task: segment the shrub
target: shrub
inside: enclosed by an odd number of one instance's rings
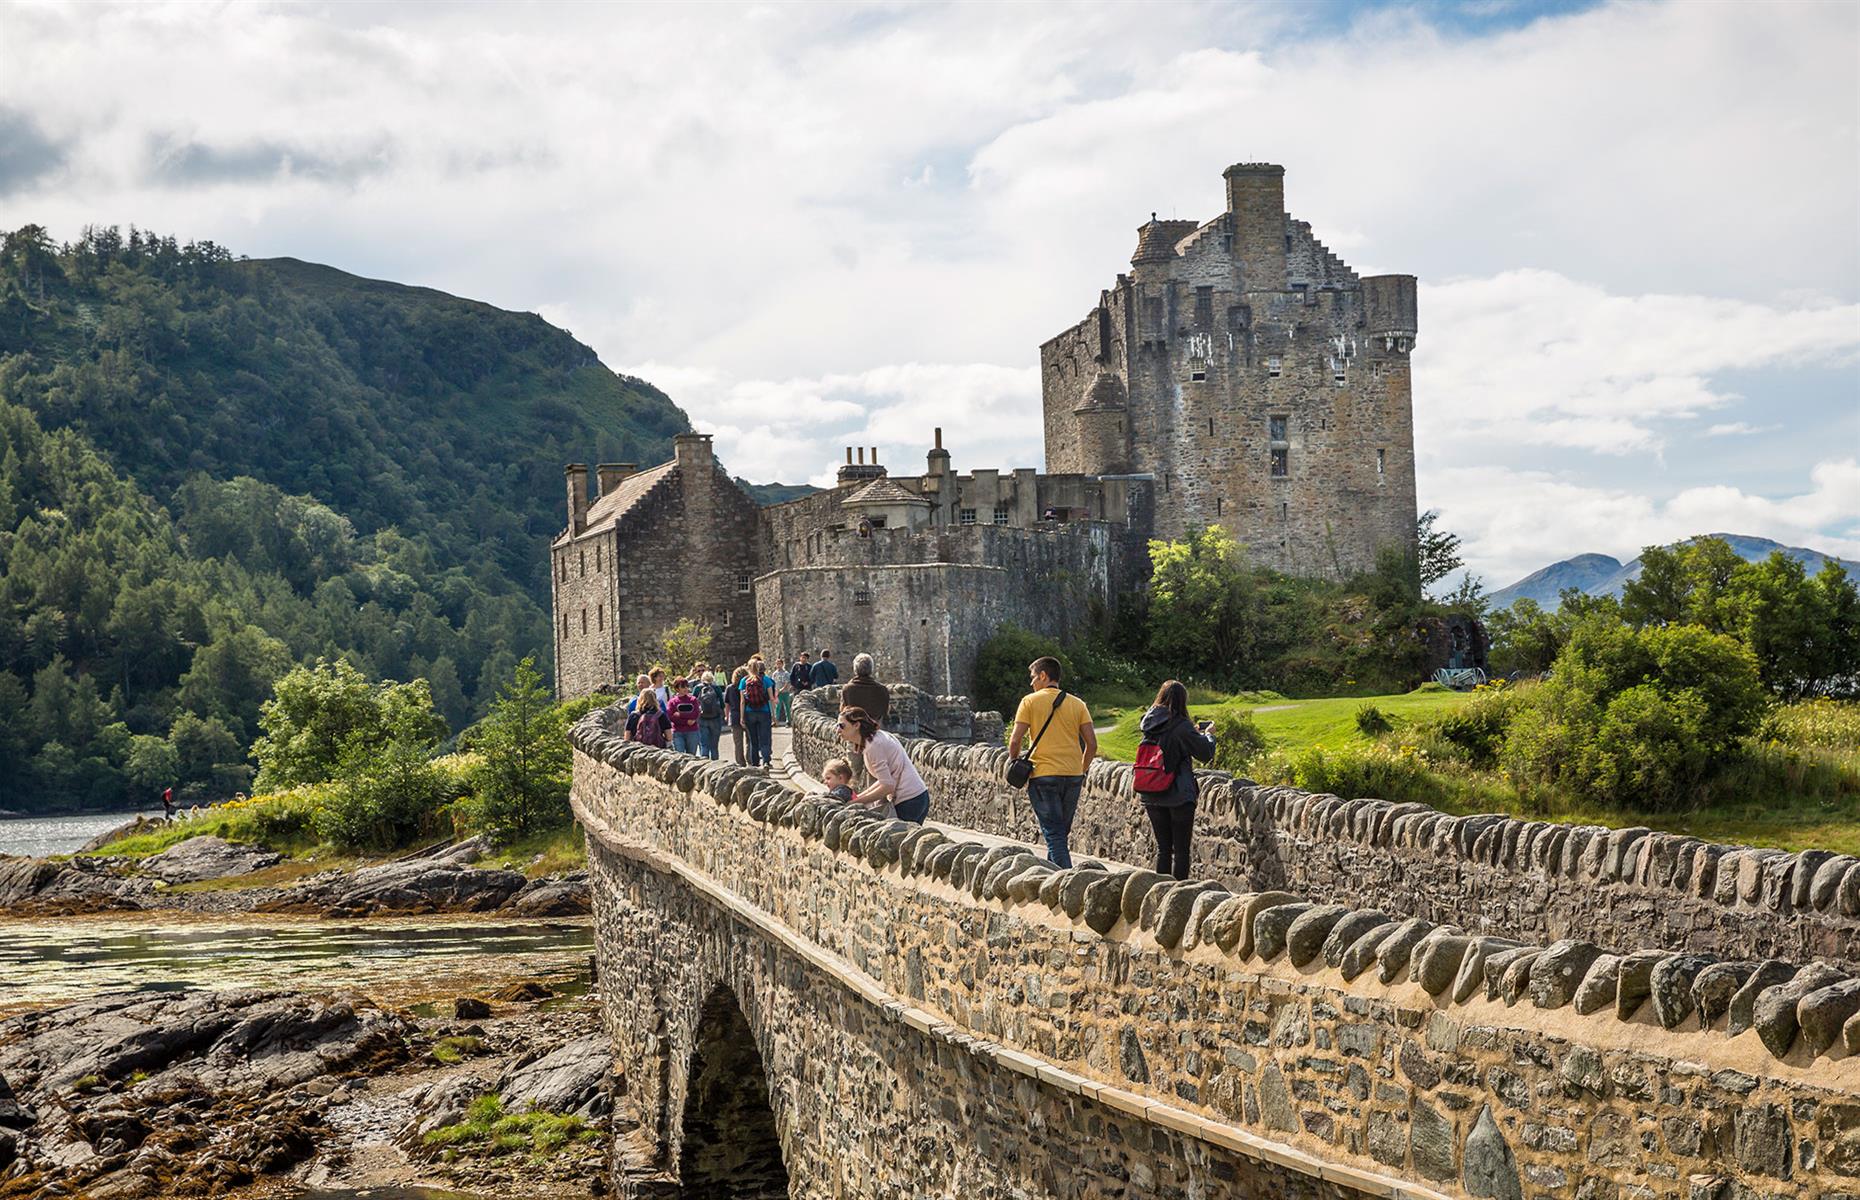
[[[1040,657],[1049,655],[1059,659],[1068,686],[1073,683],[1074,669],[1069,656],[1058,649],[1057,642],[1013,625],[1005,625],[984,643],[977,654],[974,675],[974,704],[979,711],[999,711],[1010,721],[1020,700],[1028,691],[1028,664]]]
[[[1767,716],[1759,730],[1759,740],[1802,749],[1819,749],[1848,752],[1860,752],[1860,702],[1838,701],[1823,698],[1780,706]]]
[[[1267,742],[1249,710],[1237,707],[1224,707],[1216,711],[1213,728],[1216,750],[1213,764],[1216,768],[1239,774],[1245,772],[1253,760],[1266,749]]]
[[[1355,723],[1359,731],[1368,737],[1375,738],[1393,730],[1393,722],[1374,704],[1365,704],[1358,707],[1355,713]]]
[[[587,706],[553,705],[531,658],[519,663],[510,681],[502,687],[490,714],[472,732],[471,743],[482,759],[472,774],[472,797],[459,809],[469,825],[486,832],[499,845],[568,823],[571,816],[567,801],[571,757],[565,731],[571,714]]]
[[[1444,755],[1476,767],[1487,768],[1495,767],[1511,721],[1521,707],[1528,689],[1509,688],[1479,690],[1465,703],[1414,723],[1407,735],[1415,744],[1426,746],[1431,753]]]
[[[444,721],[433,709],[430,687],[425,679],[403,684],[389,681],[373,684],[346,662],[320,659],[314,667],[296,667],[277,682],[274,697],[261,706],[259,724],[264,732],[252,748],[260,767],[255,788],[265,792],[335,778],[355,755],[379,750],[396,740],[431,745],[446,734]]]
[[[1313,746],[1294,751],[1274,751],[1254,763],[1262,781],[1292,785],[1311,792],[1330,793],[1350,799],[1369,797],[1405,802],[1415,800],[1433,804],[1442,789],[1430,773],[1424,756],[1412,746],[1393,749],[1377,744],[1336,748]]]
[[[337,848],[352,850],[391,851],[437,829],[439,811],[457,794],[450,778],[430,760],[430,744],[399,738],[378,751],[357,750],[344,762],[341,781],[314,813],[314,825],[319,836]]]

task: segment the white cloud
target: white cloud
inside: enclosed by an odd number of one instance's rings
[[[1778,424],[1756,426],[1742,421],[1712,424],[1705,431],[1705,436],[1713,437],[1745,436],[1762,434],[1776,431],[1784,427]]]
[[[1860,9],[1844,5],[1612,4],[1482,37],[1443,33],[1406,5],[1373,10],[1342,30],[1304,8],[1272,4],[993,6],[218,6],[177,4],[0,7],[0,116],[25,115],[32,169],[0,173],[0,227],[38,220],[67,238],[89,223],[134,223],[260,255],[288,254],[542,313],[685,405],[734,470],[756,479],[830,478],[841,445],[874,444],[913,467],[939,423],[960,468],[1040,462],[1036,346],[1085,312],[1122,266],[1146,215],[1210,217],[1221,205],[1220,169],[1237,158],[1284,162],[1289,207],[1362,271],[1414,271],[1423,284],[1416,389],[1422,500],[1458,514],[1483,563],[1541,565],[1565,539],[1543,520],[1567,496],[1581,551],[1695,516],[1852,538],[1837,512],[1802,501],[1839,487],[1799,476],[1794,497],[1610,481],[1628,464],[1656,462],[1710,413],[1722,419],[1683,443],[1695,463],[1730,465],[1745,414],[1791,414],[1791,367],[1852,368],[1860,333],[1860,179],[1852,88]],[[1792,419],[1765,444],[1805,464],[1849,453],[1812,420]]]

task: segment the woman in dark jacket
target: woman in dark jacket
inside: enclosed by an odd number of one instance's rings
[[[1215,752],[1214,741],[1207,731],[1209,722],[1193,723],[1188,716],[1186,688],[1178,681],[1168,680],[1160,687],[1153,705],[1139,724],[1145,743],[1161,747],[1164,768],[1175,773],[1173,786],[1163,793],[1140,793],[1157,841],[1155,871],[1183,880],[1188,876],[1192,825],[1199,791],[1191,760],[1211,761]]]

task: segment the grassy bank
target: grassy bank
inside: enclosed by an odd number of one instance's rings
[[[1256,780],[1348,796],[1422,802],[1451,813],[1502,812],[1525,818],[1624,827],[1647,826],[1720,842],[1789,849],[1823,848],[1860,856],[1860,707],[1826,702],[1783,706],[1696,795],[1694,806],[1677,812],[1589,804],[1553,787],[1520,788],[1502,769],[1460,762],[1439,736],[1436,720],[1471,703],[1472,695],[1429,689],[1400,695],[1296,700],[1274,697],[1192,698],[1191,712],[1197,719],[1244,711],[1264,738],[1265,748],[1245,761],[1241,772]],[[1134,705],[1119,714],[1115,727],[1099,736],[1101,752],[1121,762],[1134,759],[1142,710]],[[1358,714],[1367,704],[1388,720],[1389,730],[1372,735],[1358,726]]]

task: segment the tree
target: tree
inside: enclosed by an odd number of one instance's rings
[[[1226,676],[1245,660],[1255,630],[1253,580],[1245,565],[1243,549],[1225,529],[1216,525],[1190,531],[1179,541],[1152,539],[1148,546],[1153,569],[1149,608],[1150,644],[1153,654],[1181,671],[1199,670]]]
[[[1465,565],[1459,551],[1461,540],[1458,535],[1435,527],[1440,512],[1431,509],[1421,513],[1416,522],[1416,542],[1420,582],[1423,590],[1441,581]]]
[[[698,661],[708,661],[712,650],[713,636],[712,626],[689,617],[683,617],[661,635],[658,648],[659,662],[674,674],[682,672]]]
[[[444,721],[433,710],[430,691],[425,681],[372,683],[347,662],[319,659],[314,667],[296,667],[278,681],[273,698],[261,706],[259,724],[264,733],[252,747],[260,767],[256,786],[261,793],[332,779],[353,754],[376,751],[397,740],[417,745],[434,743],[445,735]]]
[[[472,731],[472,746],[483,758],[474,774],[471,810],[474,822],[501,844],[569,822],[567,799],[571,761],[563,711],[554,705],[532,658],[524,658],[501,689],[487,717]]]

